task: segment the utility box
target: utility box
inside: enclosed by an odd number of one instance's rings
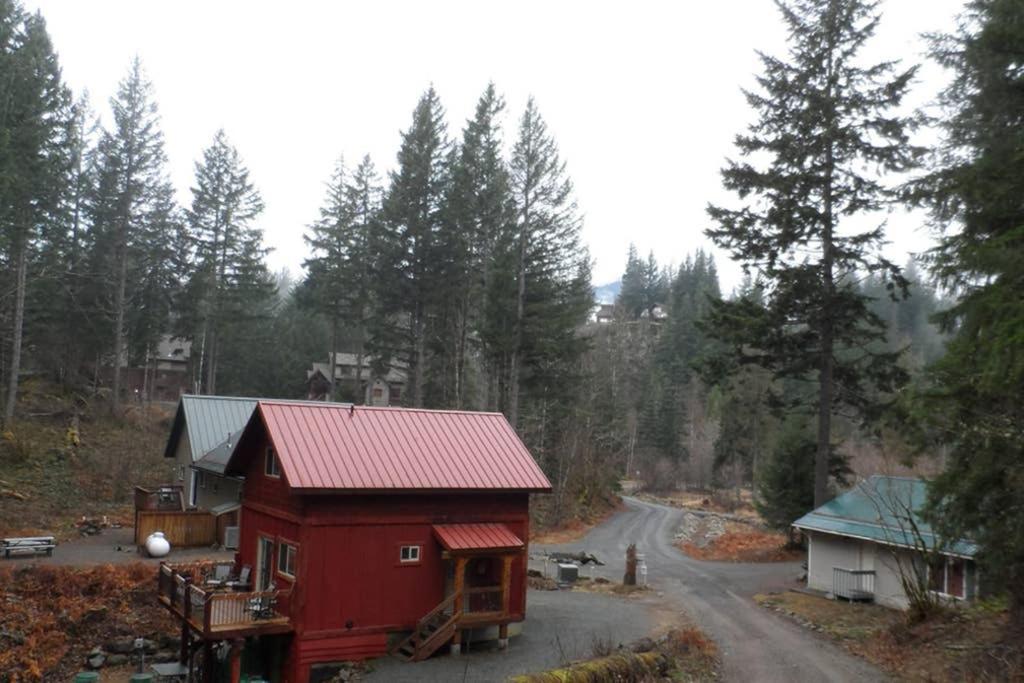
[[[558,563],[556,579],[559,584],[565,584],[574,583],[578,580],[579,574],[579,568],[577,565],[570,563]]]

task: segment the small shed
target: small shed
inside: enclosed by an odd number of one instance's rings
[[[874,475],[846,492],[795,521],[793,526],[803,532],[808,538],[807,583],[809,588],[852,600],[871,600],[900,610],[907,606],[907,598],[901,584],[900,569],[925,562],[924,549],[935,558],[927,568],[929,584],[936,593],[951,600],[972,600],[978,593],[978,575],[974,560],[977,546],[967,539],[943,543],[931,527],[920,515],[927,497],[927,483],[922,479]]]

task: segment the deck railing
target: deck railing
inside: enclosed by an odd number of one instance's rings
[[[853,570],[835,567],[833,571],[833,595],[852,601],[856,600],[869,601],[874,599],[875,570]]]
[[[290,628],[289,608],[291,590],[259,591],[235,590],[213,586],[196,585],[204,575],[202,568],[214,566],[213,563],[173,566],[162,562],[158,577],[158,598],[175,614],[189,623],[191,627],[206,637],[214,637],[225,632],[249,631],[256,633],[272,628],[277,631]]]

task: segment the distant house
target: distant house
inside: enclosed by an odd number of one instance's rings
[[[901,609],[907,607],[907,598],[900,581],[900,564],[909,569],[915,562],[920,568],[924,560],[922,547],[939,557],[927,569],[931,589],[942,596],[957,600],[972,600],[978,593],[978,574],[974,560],[977,549],[974,543],[964,540],[942,545],[931,527],[919,515],[927,496],[927,483],[919,479],[874,475],[838,497],[795,521],[793,526],[806,534],[808,540],[807,583],[809,588],[850,599],[871,599],[880,604]]]
[[[417,661],[448,645],[457,654],[463,642],[495,639],[506,647],[511,625],[525,620],[530,493],[550,492],[550,483],[502,414],[364,407],[308,402],[259,401],[225,466],[225,474],[244,478],[240,541],[235,570],[251,579],[250,592],[217,591],[189,585],[177,568],[165,564],[160,570],[159,599],[182,621],[183,633],[182,664],[201,648],[210,667],[213,643],[229,639],[233,681],[245,676],[291,683],[308,682],[318,664],[378,656],[388,651]],[[268,605],[256,615],[236,607],[254,603]]]
[[[615,318],[615,306],[612,304],[603,304],[599,305],[595,314],[595,321],[600,324],[605,324],[613,322]]]
[[[189,392],[192,384],[190,371],[191,341],[164,334],[155,346],[148,349],[147,354],[142,358],[130,364],[127,360],[122,362],[121,373],[121,388],[122,398],[138,401],[155,401],[170,402],[177,401],[180,396]],[[98,378],[105,384],[111,385],[113,376],[113,361],[108,359],[96,369]]]
[[[373,370],[374,358],[370,356],[363,356],[361,372],[356,373],[359,369],[357,353],[337,352],[335,356],[334,378],[337,390],[359,400],[362,404],[370,406],[383,406],[400,405],[407,381],[407,373],[404,365],[395,361],[382,376]],[[307,372],[307,399],[314,401],[327,400],[330,387],[330,359],[329,355],[326,363],[314,362]],[[357,387],[357,373],[359,378]]]

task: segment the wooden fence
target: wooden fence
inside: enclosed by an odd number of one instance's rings
[[[218,541],[216,518],[207,511],[161,511],[137,510],[135,522],[135,545],[143,545],[150,534],[157,531],[163,532],[172,547],[191,547],[212,545]]]

